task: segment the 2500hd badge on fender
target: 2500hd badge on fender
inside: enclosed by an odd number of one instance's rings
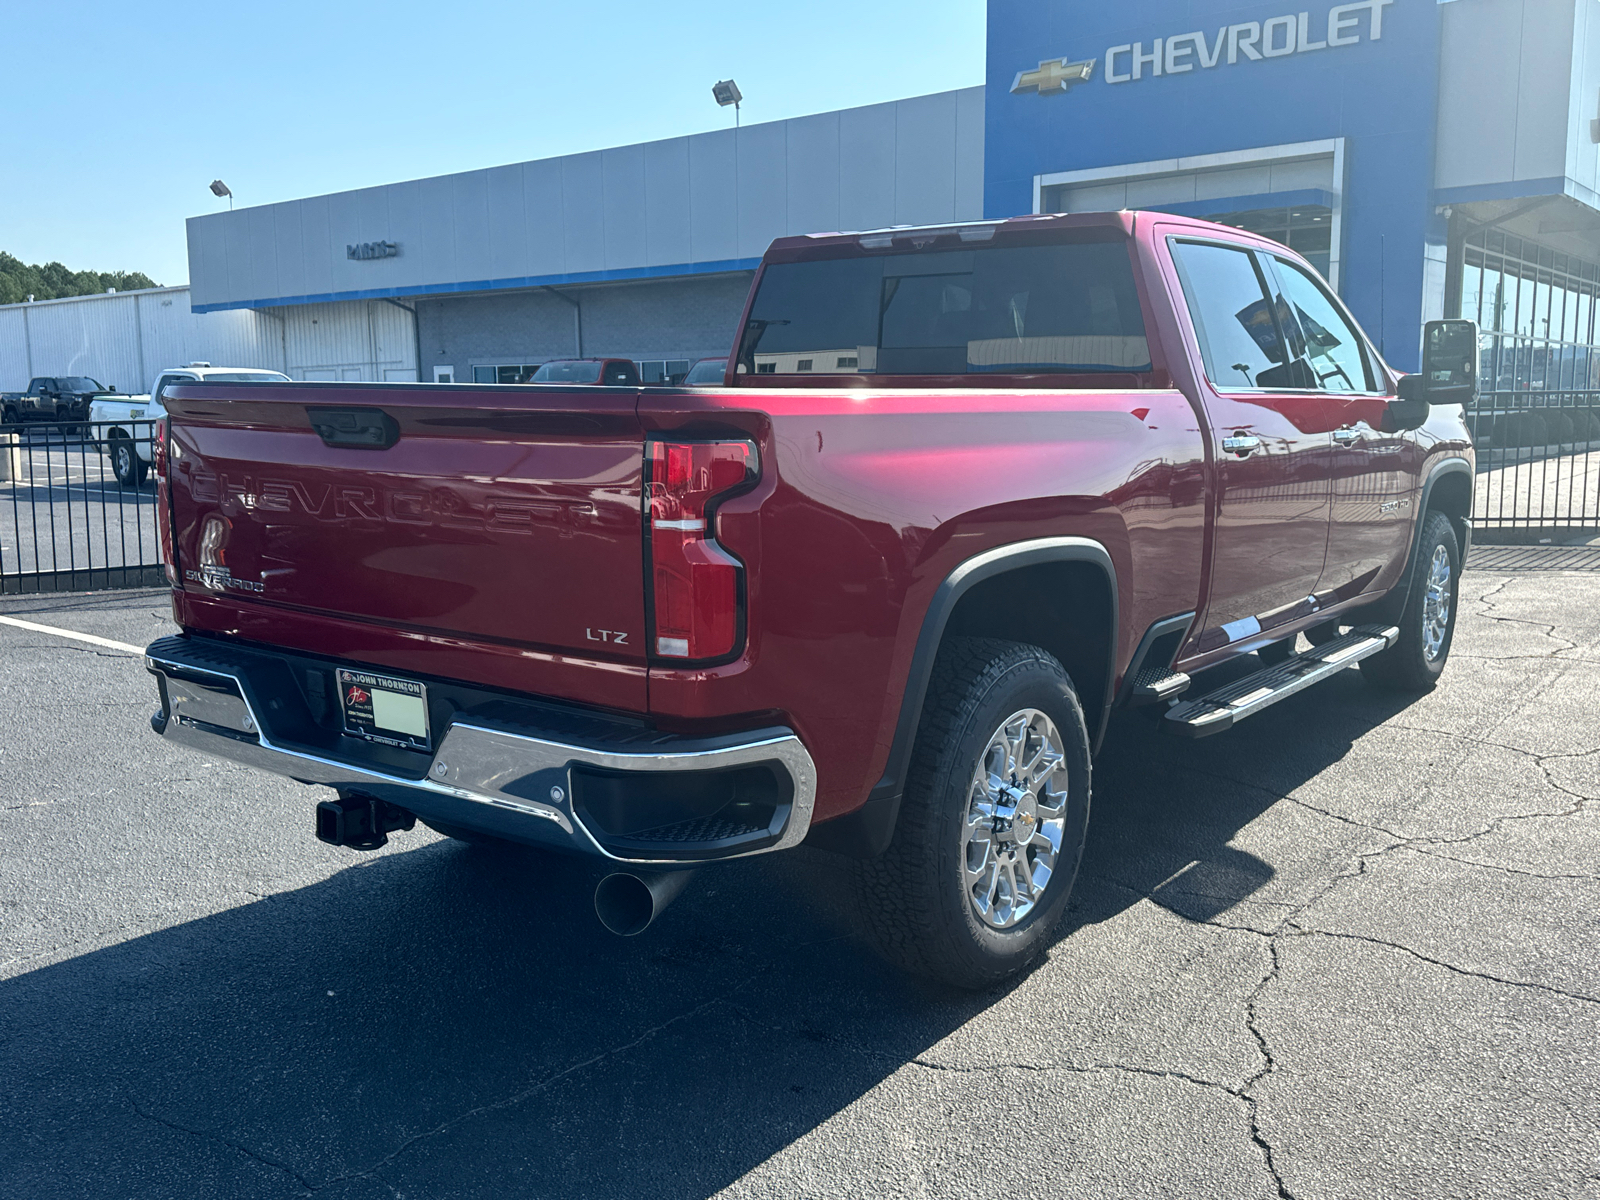
[[[1384,687],[1430,688],[1450,654],[1474,465],[1461,407],[1476,391],[1476,329],[1461,321],[1427,326],[1422,375],[1397,377],[1313,269],[1277,242],[1160,213],[1064,215],[776,241],[756,277],[721,387],[199,384],[173,389],[157,460],[160,520],[180,634],[147,649],[162,698],[153,726],[168,739],[337,791],[317,811],[324,839],[365,848],[419,819],[441,832],[577,851],[620,865],[596,893],[603,920],[625,933],[644,928],[696,866],[810,843],[860,858],[862,915],[887,954],[906,968],[969,987],[1004,978],[1040,952],[1067,903],[1090,819],[1090,765],[1113,707],[1162,705],[1161,726],[1185,737],[1214,733],[1353,664]],[[1248,675],[1208,692],[1201,671],[1242,658]]]

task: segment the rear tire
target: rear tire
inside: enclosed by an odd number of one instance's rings
[[[1325,645],[1341,636],[1341,624],[1337,619],[1317,625],[1303,631],[1304,635],[1309,643],[1314,647]]]
[[[1364,678],[1376,686],[1402,692],[1424,692],[1432,689],[1442,674],[1451,648],[1458,607],[1461,551],[1454,527],[1446,515],[1432,511],[1424,517],[1414,575],[1399,625],[1400,635],[1394,646],[1359,663]]]
[[[960,638],[947,643],[936,660],[892,843],[879,859],[857,865],[857,896],[865,922],[884,956],[907,971],[964,989],[988,987],[1023,969],[1046,948],[1068,902],[1082,854],[1090,805],[1089,737],[1073,682],[1056,659],[1038,647],[993,639]]]
[[[1288,661],[1294,654],[1298,637],[1291,637],[1286,639],[1260,647],[1256,652],[1258,657],[1265,665],[1276,666]]]

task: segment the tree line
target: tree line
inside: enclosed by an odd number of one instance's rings
[[[120,292],[160,286],[141,272],[115,271],[111,272],[73,271],[57,261],[40,265],[24,263],[8,253],[0,252],[0,304],[22,303],[31,295],[37,300],[53,299],[102,293],[113,288]]]

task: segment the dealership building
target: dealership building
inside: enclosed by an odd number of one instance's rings
[[[1475,317],[1494,335],[1493,383],[1515,389],[1600,387],[1594,296],[1600,293],[1600,6],[1593,0],[1376,0],[1245,4],[1152,0],[1136,5],[990,0],[985,85],[894,102],[190,218],[187,345],[204,346],[209,320],[229,347],[301,379],[512,381],[551,357],[614,356],[637,360],[646,380],[673,376],[697,358],[727,354],[752,272],[771,238],[793,234],[1009,217],[1026,213],[1138,208],[1204,217],[1278,237],[1323,270],[1397,368],[1415,368],[1420,321],[1442,315]],[[64,339],[76,360],[47,363],[31,345],[31,370],[95,374],[98,338]],[[0,387],[18,386],[14,309],[0,307]],[[118,387],[149,386],[130,366]]]

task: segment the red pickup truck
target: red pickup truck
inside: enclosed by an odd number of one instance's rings
[[[162,533],[180,634],[148,647],[162,702],[153,727],[170,740],[336,791],[316,811],[323,840],[367,849],[418,820],[447,835],[575,850],[619,866],[595,895],[604,922],[637,933],[702,864],[811,844],[861,858],[861,916],[894,962],[958,985],[988,985],[1038,954],[1066,905],[1085,840],[1092,760],[1112,708],[1149,704],[1167,731],[1210,735],[1355,663],[1377,684],[1420,691],[1434,684],[1450,651],[1460,569],[1470,536],[1473,455],[1461,408],[1476,394],[1476,328],[1463,321],[1428,325],[1422,374],[1398,378],[1312,268],[1277,242],[1163,214],[1121,212],[789,238],[773,243],[756,277],[720,388],[348,384],[194,385],[171,391],[157,466]],[[1241,657],[1220,687],[1202,672]]]

